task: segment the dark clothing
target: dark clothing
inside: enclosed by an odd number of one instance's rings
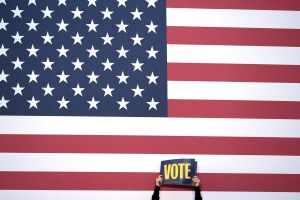
[[[202,197],[200,192],[201,192],[199,185],[198,187],[195,187],[195,200],[202,200]]]
[[[156,186],[154,190],[154,192],[152,196],[152,200],[159,200],[159,195],[160,187]],[[200,192],[201,192],[199,185],[198,187],[195,187],[195,200],[202,200],[202,197]]]
[[[159,200],[159,195],[160,187],[159,186],[155,186],[154,192],[152,196],[152,200]]]

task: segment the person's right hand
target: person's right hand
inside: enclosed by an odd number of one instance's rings
[[[163,181],[162,176],[163,175],[159,175],[156,179],[156,186],[160,187]]]

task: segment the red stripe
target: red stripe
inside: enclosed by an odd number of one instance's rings
[[[222,100],[168,100],[168,117],[186,117],[209,118],[249,118],[272,119],[300,119],[300,102],[290,102],[268,101],[244,101]]]
[[[217,64],[195,63],[168,63],[168,80],[183,81],[222,81],[245,82],[272,82],[295,83],[300,83],[300,66],[276,65],[266,65],[244,64]]]
[[[245,155],[291,155],[300,156],[300,138],[273,138],[239,137],[207,137],[185,136],[105,136],[83,135],[0,135],[0,152],[29,153],[118,153],[151,154],[194,154]],[[178,148],[178,146],[182,146],[183,144],[186,148]],[[164,148],[167,143],[168,148]]]
[[[300,10],[300,4],[299,0],[167,0],[167,7],[170,8],[202,8],[223,9],[246,9],[267,10]]]
[[[153,190],[154,186],[154,181],[158,173],[114,173],[92,172],[0,172],[0,189],[5,190]],[[201,186],[204,191],[250,191],[291,192],[300,192],[300,174],[217,174],[212,174],[200,174],[199,176],[201,180],[202,186]],[[177,187],[163,187],[163,190],[187,190],[186,187],[179,188]]]
[[[258,46],[300,46],[300,30],[294,29],[270,29],[240,28],[226,28],[194,27],[172,27],[168,26],[167,29],[167,44],[191,44],[214,45],[235,45]]]

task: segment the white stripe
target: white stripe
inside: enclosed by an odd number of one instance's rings
[[[108,191],[103,190],[99,191],[86,191],[78,190],[74,191],[58,190],[0,190],[0,198],[6,200],[48,200],[121,200],[150,200],[153,193],[153,191],[120,191],[116,190]],[[292,192],[210,192],[203,191],[201,194],[204,200],[254,200],[264,200],[268,199],[277,200],[300,200],[300,193]],[[191,200],[194,199],[194,191],[161,191],[160,196],[162,200],[180,200],[187,199]]]
[[[300,156],[268,156],[246,155],[187,155],[165,154],[90,154],[56,153],[0,153],[0,171],[39,171],[62,172],[160,172],[160,162],[164,160],[182,158],[195,158],[198,162],[198,173],[240,173],[255,174],[259,173],[272,174],[300,174]]]
[[[232,27],[255,28],[269,28],[296,29],[300,29],[300,21],[295,19],[300,19],[300,11],[284,11],[262,10],[252,10],[230,9],[193,9],[171,8],[167,8],[167,26],[187,26],[210,27]]]
[[[263,46],[237,46],[215,45],[187,45],[167,44],[167,61],[170,63],[220,63],[243,64],[262,64],[295,65],[300,65],[300,47],[285,47]]]
[[[245,137],[273,137],[300,138],[300,120],[263,119],[247,119],[201,118],[140,118],[130,117],[126,118],[118,117],[65,117],[43,116],[39,117],[35,116],[0,116],[0,134],[31,134],[78,135],[143,135],[166,136],[222,136]]]
[[[275,101],[300,101],[300,83],[267,83],[245,82],[222,82],[180,81],[168,81],[168,99],[193,99],[224,100],[242,100]]]

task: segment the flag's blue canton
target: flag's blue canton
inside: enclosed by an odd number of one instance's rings
[[[91,0],[87,1],[79,0],[28,0],[11,1],[0,0],[0,113],[4,115],[93,115],[116,116],[167,116],[166,44],[166,16],[165,1],[141,0]]]

